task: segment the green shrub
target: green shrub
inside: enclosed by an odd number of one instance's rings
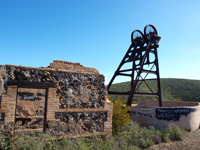
[[[63,150],[61,149],[74,150],[74,142],[71,140],[69,140],[63,137],[62,139],[58,140],[54,140],[52,144],[53,144],[53,145],[52,149],[56,149],[55,150],[59,149]]]
[[[89,139],[82,137],[78,138],[75,140],[74,146],[74,149],[77,149],[80,150],[78,149],[83,150],[90,150],[89,144],[91,144],[89,141]]]
[[[50,149],[53,149],[49,146],[51,146],[50,141],[49,143],[50,137],[48,135],[44,135],[33,133],[30,135],[16,135],[17,141],[16,139],[13,143],[14,146],[11,148],[18,150],[18,149],[29,150],[43,150],[46,146]]]
[[[15,136],[4,130],[4,124],[0,124],[0,150],[11,150],[14,145],[15,140],[17,140],[17,138]]]
[[[166,143],[170,141],[169,134],[170,134],[168,130],[169,129],[162,129],[161,132],[161,141]]]
[[[117,142],[118,140],[118,146],[124,149],[128,147],[132,147],[133,146],[138,147],[143,149],[152,146],[150,145],[159,144],[161,141],[161,131],[156,129],[152,127],[140,127],[140,125],[138,123],[134,122],[129,122],[118,130],[118,132],[117,136],[115,136]]]
[[[91,150],[112,150],[112,149],[114,150],[114,141],[115,143],[113,136],[103,135],[101,135],[101,137],[96,135],[92,135],[89,139],[90,139],[89,143],[91,144],[89,146]]]
[[[124,106],[122,100],[121,102],[121,98],[117,98],[114,102],[113,108],[113,112],[112,125],[113,134],[116,135],[119,128],[123,126],[130,121],[130,115],[128,114],[129,108],[129,106]]]
[[[174,124],[170,124],[168,128],[169,134],[169,136],[170,140],[174,141],[178,140],[182,140],[183,134],[183,130],[181,130],[178,126]]]
[[[30,135],[15,135],[17,136],[6,134],[2,129],[0,136],[0,150],[57,150],[112,150],[136,150],[145,149],[151,146],[151,145],[158,144],[162,141],[162,142],[166,142],[178,140],[181,140],[184,132],[176,125],[172,124],[166,129],[159,130],[152,127],[141,127],[138,123],[134,122],[129,122],[124,124],[117,129],[117,135],[112,136],[104,135],[99,136],[95,135],[87,138],[84,137],[72,139],[67,139],[63,138],[58,140],[51,140],[49,136],[45,135],[37,134],[34,133]]]

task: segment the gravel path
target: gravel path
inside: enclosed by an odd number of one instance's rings
[[[166,143],[162,143],[158,145],[155,145],[147,149],[148,150],[200,150],[200,129],[199,129],[197,130],[196,130],[192,132],[186,132],[183,137],[183,140],[181,141]]]

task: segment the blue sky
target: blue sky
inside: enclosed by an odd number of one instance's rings
[[[146,24],[153,24],[157,29],[159,34],[162,38],[159,44],[160,46],[158,50],[160,73],[161,78],[178,78],[195,79],[200,80],[200,33],[199,29],[200,25],[200,0],[184,0],[180,1],[168,0],[145,0],[141,1],[135,0],[0,0],[0,50],[1,54],[0,65],[9,64],[20,65],[33,67],[48,66],[54,60],[61,60],[74,62],[78,62],[87,67],[93,67],[99,70],[100,73],[104,74],[107,85],[131,43],[130,35],[132,31],[138,29],[143,31]],[[126,81],[124,79],[116,80],[116,82]]]

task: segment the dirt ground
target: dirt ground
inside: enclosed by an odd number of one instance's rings
[[[181,141],[172,142],[168,143],[162,143],[158,145],[155,145],[147,149],[148,150],[200,150],[200,129],[190,132],[186,132],[183,137],[183,140]]]

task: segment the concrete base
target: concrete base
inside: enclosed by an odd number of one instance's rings
[[[193,131],[199,128],[200,126],[200,106],[198,102],[187,102],[167,101],[163,101],[163,107],[159,107],[158,105],[158,101],[142,101],[141,103],[133,105],[130,108],[131,119],[139,123],[144,126],[151,126],[159,128],[164,128],[168,127],[168,125],[172,123],[177,125],[181,128],[185,130]]]

